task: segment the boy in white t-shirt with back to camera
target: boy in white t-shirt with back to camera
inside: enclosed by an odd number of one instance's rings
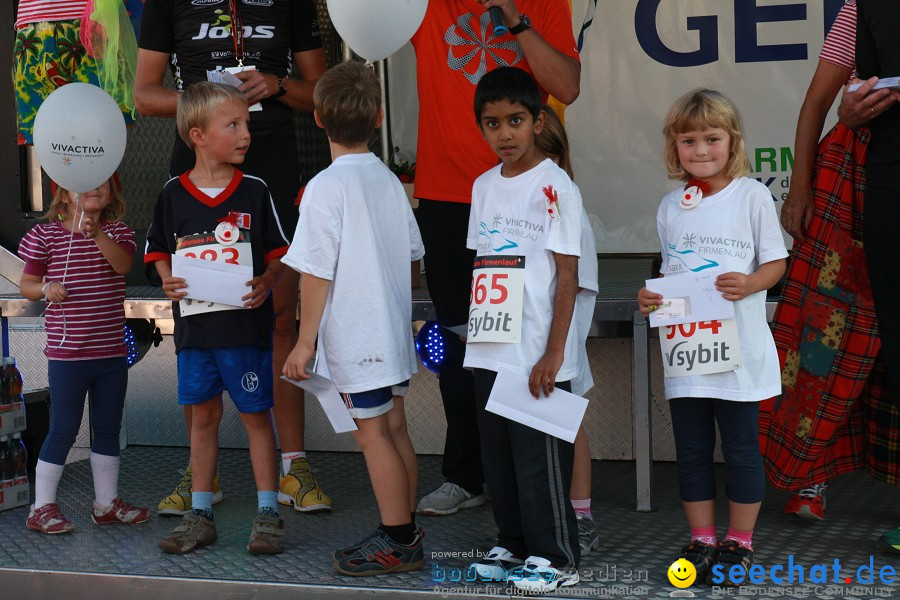
[[[467,246],[476,250],[465,365],[473,368],[484,469],[498,531],[497,544],[473,567],[482,579],[511,580],[517,588],[531,592],[547,592],[577,583],[580,554],[576,516],[569,499],[574,450],[572,444],[485,410],[499,370],[522,372],[532,396],[552,403],[554,387],[570,390],[570,381],[578,375],[577,335],[569,335],[578,284],[578,260],[581,250],[582,202],[577,188],[565,172],[535,146],[535,136],[541,132],[545,117],[537,85],[527,72],[504,66],[485,75],[476,87],[475,116],[483,135],[502,162],[474,181]]]
[[[413,517],[418,473],[415,454],[406,429],[403,396],[416,366],[411,325],[411,262],[425,255],[418,228],[400,181],[368,148],[367,143],[382,118],[380,85],[371,69],[356,61],[335,66],[318,81],[314,94],[316,123],[328,134],[333,163],[309,182],[302,198],[298,228],[283,262],[301,273],[301,322],[298,342],[284,365],[283,374],[296,381],[310,377],[303,370],[314,354],[318,337],[319,371],[331,377],[359,428],[353,435],[363,451],[382,521],[376,530],[356,544],[334,552],[332,567],[342,575],[365,576],[419,569],[424,565],[423,532],[416,529]]]

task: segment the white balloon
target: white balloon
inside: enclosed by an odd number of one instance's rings
[[[126,143],[126,126],[122,112],[111,96],[99,87],[84,83],[70,83],[55,90],[42,103],[35,118],[33,132],[34,147],[42,167],[51,179],[63,188],[76,193],[84,193],[97,187],[110,178],[118,167],[124,154]]]
[[[371,61],[384,59],[400,49],[415,33],[423,21],[426,12],[428,0],[327,0],[327,6],[330,17],[335,28],[342,38],[358,55]]]

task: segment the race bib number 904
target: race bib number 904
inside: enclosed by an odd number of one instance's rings
[[[520,342],[522,324],[525,256],[478,256],[474,261],[467,332],[467,343],[487,342],[516,343]]]
[[[726,319],[659,327],[659,331],[665,377],[672,377],[716,373],[734,370],[740,363],[740,348],[736,320],[732,319]]]

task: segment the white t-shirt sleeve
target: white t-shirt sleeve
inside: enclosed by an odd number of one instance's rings
[[[411,257],[411,261],[418,260],[422,258],[425,254],[424,246],[418,226],[412,209],[407,202],[406,207],[406,212],[410,239]]]
[[[559,189],[553,190],[558,196],[558,206],[559,220],[551,220],[545,248],[557,254],[569,255],[581,257],[581,233],[583,208],[580,194],[577,187],[566,181],[567,185],[560,185]],[[545,195],[549,193],[545,190]]]
[[[340,250],[344,203],[343,201],[344,191],[337,181],[325,179],[313,179],[307,186],[300,209],[299,219],[293,241],[282,261],[296,271],[331,281],[334,277]]]
[[[757,255],[757,261],[759,265],[776,260],[782,259],[788,256],[785,245],[778,217],[769,191],[766,187],[754,200],[751,217],[751,223]]]
[[[477,179],[473,187],[469,219],[467,232],[466,245],[467,249],[477,250],[478,246],[478,227],[479,219],[478,215],[480,214],[479,207],[480,205],[478,189],[479,190],[478,180]]]

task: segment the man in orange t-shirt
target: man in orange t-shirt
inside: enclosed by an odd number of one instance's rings
[[[550,94],[568,105],[579,95],[580,64],[572,29],[571,11],[567,0],[444,0],[430,3],[422,25],[411,40],[416,51],[419,116],[415,197],[420,199],[417,218],[426,250],[426,279],[439,323],[448,329],[466,325],[468,318],[468,303],[474,252],[465,247],[473,180],[496,164],[498,159],[482,135],[472,113],[475,88],[483,74],[500,66],[515,66],[531,74],[540,86],[544,101]],[[472,374],[462,368],[463,347],[446,350],[439,381],[447,422],[442,472],[447,482],[420,501],[416,511],[431,515],[449,514],[485,503]],[[487,10],[499,6],[510,32],[495,38]],[[456,335],[449,335],[448,342],[456,344]]]

